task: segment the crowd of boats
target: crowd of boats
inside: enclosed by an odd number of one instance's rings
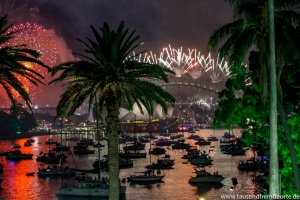
[[[127,168],[134,167],[133,159],[149,158],[149,162],[145,167],[144,171],[132,174],[120,180],[120,194],[125,196],[126,190],[125,182],[137,184],[149,184],[162,182],[165,177],[164,170],[170,170],[174,168],[175,161],[168,152],[172,149],[178,149],[186,151],[182,157],[184,163],[194,165],[195,173],[187,182],[191,184],[221,183],[224,177],[217,172],[210,173],[205,168],[213,164],[213,160],[209,155],[210,151],[216,148],[216,141],[219,141],[221,152],[227,154],[234,156],[239,155],[244,155],[247,149],[239,138],[228,133],[225,133],[220,139],[212,135],[204,139],[198,134],[191,132],[188,137],[184,137],[184,134],[179,133],[166,136],[164,133],[157,137],[151,134],[141,137],[131,137],[127,135],[122,135],[120,139],[123,143],[120,147],[120,168]],[[101,177],[101,170],[108,170],[108,158],[106,154],[99,160],[95,160],[90,170],[75,169],[64,165],[68,156],[67,154],[76,155],[94,154],[97,150],[88,148],[91,146],[97,148],[100,156],[100,148],[105,147],[101,142],[86,138],[68,138],[67,140],[77,144],[71,147],[63,145],[63,141],[60,143],[50,138],[44,143],[49,146],[49,152],[41,152],[36,158],[37,162],[42,163],[37,172],[28,172],[25,176],[34,176],[36,173],[39,177],[56,176],[62,176],[68,179],[70,178],[78,180],[77,184],[69,185],[63,185],[57,193],[57,195],[74,196],[95,196],[108,197],[108,182],[107,177]],[[263,183],[264,177],[267,173],[268,165],[268,159],[262,156],[258,158],[253,158],[246,160],[241,160],[238,164],[238,169],[242,171],[248,171],[259,170],[264,174],[255,178],[252,181]],[[20,151],[22,147],[18,144],[14,144],[11,151],[1,152],[0,156],[6,156],[6,160],[19,161],[27,159],[33,159],[33,154],[25,154]],[[36,141],[29,139],[24,143],[24,147],[30,146]],[[86,173],[97,173],[99,177],[93,178],[86,175]],[[201,146],[209,146],[209,152],[201,151]],[[146,150],[144,145],[150,142],[150,149]],[[2,164],[0,164],[0,174],[4,169]],[[156,156],[155,162],[153,162],[152,156]],[[185,142],[188,140],[193,142]]]

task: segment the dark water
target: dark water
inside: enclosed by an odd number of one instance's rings
[[[180,158],[185,154],[185,150],[169,150],[169,153],[175,161],[174,169],[166,170],[162,171],[165,175],[164,182],[150,185],[133,185],[126,183],[127,187],[126,200],[154,200],[176,199],[180,200],[207,199],[221,199],[221,194],[235,194],[230,189],[232,186],[231,178],[236,177],[238,181],[236,189],[236,194],[250,195],[255,193],[255,186],[251,180],[256,172],[239,172],[237,168],[237,162],[241,159],[246,159],[251,156],[249,152],[247,156],[237,156],[233,157],[229,155],[225,155],[220,152],[219,146],[219,142],[215,142],[210,145],[215,146],[214,151],[210,152],[210,157],[214,160],[212,166],[205,169],[212,173],[216,171],[225,177],[221,185],[209,185],[193,186],[188,183],[189,178],[194,175],[194,166],[190,164],[184,164],[185,160]],[[26,176],[26,172],[38,172],[39,163],[35,160],[40,151],[46,152],[49,146],[44,144],[48,136],[33,137],[35,140],[33,146],[27,147],[22,147],[26,139],[20,139],[15,141],[1,140],[0,151],[4,151],[11,150],[11,144],[17,143],[22,146],[21,151],[24,153],[34,153],[33,160],[26,160],[15,162],[6,160],[4,156],[0,158],[4,166],[4,172],[0,175],[4,179],[1,185],[2,189],[0,192],[0,196],[7,200],[37,200],[41,199],[46,200],[50,200],[59,199],[54,195],[66,180],[59,178],[39,178],[37,175],[33,176]],[[85,169],[90,169],[93,163],[97,158],[97,153],[92,155],[76,156],[73,157],[69,155],[67,162],[70,167],[75,167]],[[147,158],[134,160],[134,168],[125,169],[121,169],[120,178],[126,177],[136,172],[140,172],[145,170],[144,166],[149,164],[149,154]],[[213,135],[220,137],[225,132],[222,130],[203,129],[198,132],[201,136],[206,137]],[[102,155],[107,154],[105,147],[101,153]],[[209,145],[201,150],[209,151]],[[88,199],[86,198],[73,198],[62,198],[65,199]],[[69,141],[69,146],[73,146],[75,143]],[[152,163],[158,157],[152,156]],[[145,149],[149,149],[149,142]],[[104,171],[103,176],[108,175]],[[190,133],[184,133],[187,135]]]

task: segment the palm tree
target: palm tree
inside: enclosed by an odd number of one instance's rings
[[[135,30],[126,29],[122,21],[116,31],[110,29],[106,23],[97,31],[92,25],[91,28],[96,41],[87,38],[87,42],[80,40],[87,48],[85,51],[88,55],[82,55],[85,60],[65,63],[53,68],[52,75],[54,75],[61,71],[61,75],[52,81],[53,83],[62,82],[66,82],[68,86],[67,90],[63,93],[57,107],[57,112],[59,115],[72,114],[88,97],[90,106],[96,96],[98,105],[99,111],[106,107],[107,113],[105,120],[107,124],[109,172],[109,198],[115,200],[119,199],[119,153],[118,149],[120,128],[120,121],[118,117],[121,103],[125,103],[130,109],[136,102],[140,110],[144,105],[149,115],[153,115],[153,102],[160,104],[167,113],[168,102],[173,105],[175,99],[154,82],[159,81],[167,82],[169,75],[174,73],[170,70],[161,66],[144,63],[141,63],[129,58],[130,52],[142,44],[139,40],[140,36],[135,36]]]
[[[28,62],[37,64],[40,66],[48,69],[49,68],[38,59],[39,55],[40,55],[37,51],[25,48],[25,45],[17,46],[10,46],[9,41],[13,38],[15,33],[11,32],[7,32],[10,27],[6,16],[0,16],[0,86],[3,88],[13,105],[16,106],[16,101],[12,91],[16,91],[23,99],[30,109],[31,101],[29,96],[21,81],[17,77],[22,77],[30,82],[35,85],[42,83],[41,80],[43,77],[41,74],[30,68],[25,65],[24,62]]]
[[[280,84],[274,84],[276,82],[275,53],[276,55],[276,63],[278,75],[277,80],[279,80],[284,66],[292,57],[299,56],[299,53],[297,45],[296,28],[300,21],[299,5],[299,1],[293,0],[285,1],[275,0],[274,7],[274,17],[269,21],[268,16],[271,16],[271,7],[273,7],[273,3],[266,0],[249,0],[245,1],[239,0],[227,0],[233,5],[236,20],[223,26],[213,33],[209,40],[208,48],[216,48],[218,44],[222,43],[220,49],[220,54],[229,56],[230,60],[238,65],[243,61],[250,48],[254,48],[259,52],[260,70],[260,84],[262,88],[262,95],[264,102],[268,93],[268,80],[272,79],[271,87],[273,85],[275,89],[271,89],[270,95],[273,98],[269,100],[273,103],[270,114],[271,141],[270,153],[272,158],[270,167],[271,171],[270,176],[271,177],[270,192],[278,194],[279,189],[278,174],[278,158],[272,159],[277,157],[278,148],[276,140],[277,136],[277,118],[276,97],[276,91],[281,89]],[[298,194],[300,194],[300,178],[295,156],[292,152],[295,152],[293,144],[289,144],[290,153],[293,163],[294,175]],[[269,39],[269,32],[272,33],[270,22],[275,23],[276,38]],[[275,45],[271,46],[268,43],[273,40],[276,42],[276,53],[275,50]],[[286,133],[286,128],[285,135],[288,142],[290,142],[290,135]],[[267,71],[272,69],[272,76],[267,76]],[[269,52],[273,53],[271,58]],[[275,85],[280,86],[276,89]],[[280,115],[284,112],[279,112]]]

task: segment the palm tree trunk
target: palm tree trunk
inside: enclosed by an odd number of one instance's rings
[[[273,196],[279,195],[279,180],[278,147],[277,123],[277,101],[276,80],[276,76],[275,53],[275,40],[274,17],[274,4],[273,0],[268,0],[268,4],[269,34],[269,53],[270,75],[270,179],[269,194]]]
[[[119,178],[119,152],[118,148],[119,142],[119,132],[120,122],[118,117],[119,111],[119,109],[114,98],[111,98],[111,101],[107,101],[109,102],[106,107],[108,113],[106,119],[107,126],[108,140],[108,156],[109,178],[109,199],[112,200],[119,200],[120,185]]]
[[[284,130],[284,134],[287,142],[290,154],[292,165],[293,172],[296,186],[298,196],[300,193],[300,176],[299,169],[297,163],[295,150],[294,146],[289,130],[286,114],[283,108],[283,106],[281,102],[279,100],[278,105],[279,113],[281,121],[283,125]]]

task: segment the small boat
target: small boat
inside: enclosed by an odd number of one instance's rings
[[[27,175],[25,176],[34,176],[35,172],[29,172],[25,174]]]
[[[82,138],[79,142],[79,144],[92,145],[94,144],[94,140],[89,138]]]
[[[41,152],[40,156],[37,157],[36,161],[41,162],[47,164],[57,164],[65,162],[65,161],[67,157],[67,155],[66,157],[63,153],[59,154],[56,154],[52,152],[46,153]]]
[[[197,140],[201,138],[201,136],[192,134],[193,135],[188,136],[187,139],[193,140]]]
[[[7,155],[6,159],[9,160],[17,161],[24,160],[32,159],[33,154],[24,154],[20,152],[21,153],[11,153]]]
[[[258,166],[257,162],[253,159],[248,159],[250,160],[243,161],[239,161],[238,168],[241,171],[254,171],[258,170],[259,167]]]
[[[69,137],[71,138],[67,138],[66,141],[79,141],[81,139],[77,137]]]
[[[210,141],[206,141],[204,138],[202,138],[198,139],[198,141],[194,144],[201,145],[209,145],[212,143]]]
[[[140,142],[136,142],[136,143],[128,145],[126,145],[123,147],[124,151],[129,151],[144,150],[145,148],[145,144],[144,144]]]
[[[41,169],[38,170],[38,176],[42,177],[51,176],[75,176],[75,170],[71,169],[68,167],[67,166],[63,168],[62,167],[52,166],[48,166],[47,168]]]
[[[100,148],[105,147],[105,145],[100,143],[101,142],[97,142],[93,144],[93,147],[99,147]]]
[[[165,176],[160,174],[160,170],[157,170],[157,171],[156,175],[153,169],[149,169],[144,172],[140,172],[143,174],[139,175],[132,175],[126,179],[131,183],[152,183],[161,182],[164,177]]]
[[[166,153],[166,150],[164,148],[160,147],[156,147],[152,149],[149,151],[149,154],[156,155],[161,155]]]
[[[32,146],[32,142],[27,142],[27,140],[24,144],[24,147]]]
[[[69,151],[70,149],[70,147],[68,146],[63,145],[59,144],[61,145],[56,145],[52,150],[57,152],[64,151]]]
[[[193,128],[188,131],[190,133],[196,133],[196,132]]]
[[[83,149],[79,149],[73,152],[78,155],[79,155],[94,154],[95,152],[95,150]]]
[[[106,181],[101,181],[87,180],[83,180],[74,185],[66,186],[61,187],[57,193],[56,194],[57,196],[82,197],[87,197],[85,198],[92,197],[101,197],[108,198],[109,196],[109,187]],[[120,186],[120,197],[125,197],[126,190],[126,186]]]
[[[191,147],[191,145],[183,142],[177,142],[172,145],[172,149],[190,149]]]
[[[213,160],[212,160],[207,156],[205,157],[198,157],[190,161],[192,163],[190,164],[197,165],[199,166],[200,165],[202,166],[211,165],[211,164]]]
[[[27,139],[26,142],[33,143],[36,141],[33,139]]]
[[[189,180],[189,183],[219,183],[225,178],[217,173],[219,172],[215,172],[214,174],[212,174],[208,172],[204,169],[198,168],[200,169],[195,169],[197,175],[195,177],[191,177]]]
[[[173,141],[168,140],[168,139],[161,138],[155,141],[157,147],[158,146],[169,146],[174,143],[173,142]]]
[[[129,168],[133,167],[133,161],[125,158],[120,158],[119,165],[121,169],[125,168]],[[107,157],[104,157],[104,158],[100,160],[100,165],[101,169],[108,169],[108,161]],[[99,160],[96,160],[93,164],[92,166],[96,169],[99,169]]]
[[[22,147],[18,144],[14,144],[13,143],[12,148],[17,149],[17,148],[21,148]]]
[[[45,144],[49,145],[53,145],[59,143],[57,142],[52,139],[47,139],[49,140],[45,141]]]
[[[6,156],[12,153],[21,153],[21,151],[19,150],[11,150],[13,151],[2,152],[1,151],[0,156]]]
[[[214,136],[209,136],[207,139],[207,141],[211,141],[209,142],[214,141],[218,141],[218,138]]]

